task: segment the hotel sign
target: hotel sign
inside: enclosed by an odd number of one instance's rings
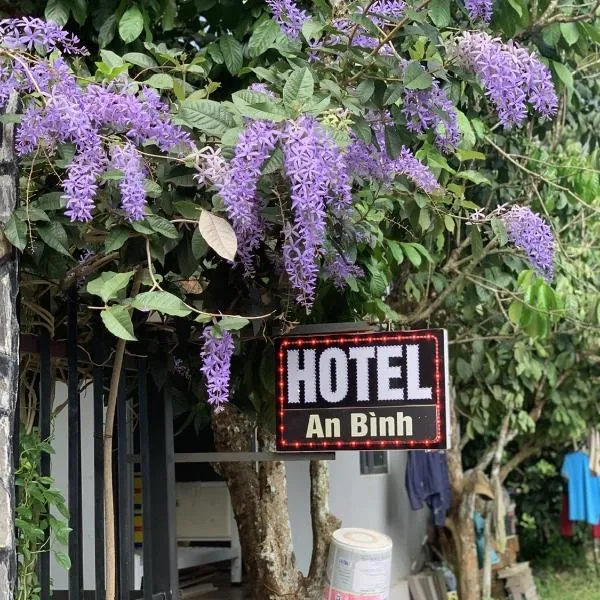
[[[442,449],[448,447],[449,427],[447,382],[448,355],[446,330],[437,330],[304,335],[282,337],[277,340],[276,354],[277,360],[277,451],[408,449]]]

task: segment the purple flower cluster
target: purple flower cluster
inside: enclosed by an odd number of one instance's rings
[[[349,259],[349,258],[336,253],[333,257],[329,257],[324,266],[324,271],[331,279],[335,287],[340,291],[344,291],[347,285],[347,278],[352,277],[360,278],[364,276],[364,272],[362,268]]]
[[[261,93],[272,99],[275,99],[275,95],[268,87],[265,83],[260,82],[256,82],[252,84],[247,88],[251,91]]]
[[[275,19],[287,37],[294,41],[298,41],[303,27],[304,23],[308,21],[310,17],[308,13],[298,7],[294,0],[265,0],[271,10]]]
[[[76,36],[65,31],[59,26],[52,22],[47,22],[39,18],[23,17],[24,18],[6,19],[0,20],[0,46],[9,50],[24,51],[48,54],[56,49],[68,54],[87,54],[87,50],[81,46],[80,41]]]
[[[274,122],[257,120],[249,123],[239,139],[235,149],[235,153],[226,174],[220,182],[216,182],[217,189],[224,202],[226,210],[238,239],[238,252],[248,276],[254,274],[253,255],[259,245],[263,235],[263,227],[260,216],[261,201],[258,195],[257,189],[261,174],[262,167],[273,151],[281,135]]]
[[[231,360],[234,350],[234,343],[233,336],[227,331],[223,331],[220,336],[216,335],[213,327],[204,329],[203,334],[204,343],[201,353],[202,364],[201,371],[206,378],[208,397],[208,403],[218,411],[229,401],[229,391]]]
[[[424,90],[406,90],[404,98],[403,112],[408,130],[420,135],[431,128],[435,133],[435,143],[442,152],[449,153],[456,149],[460,140],[460,134],[456,109],[444,90],[440,88],[438,83],[434,81],[431,88]]]
[[[527,207],[513,206],[508,211],[501,213],[500,217],[504,223],[507,231],[509,241],[526,254],[530,263],[536,271],[550,283],[554,276],[554,262],[555,240],[550,226],[537,214]]]
[[[428,193],[439,191],[440,187],[432,172],[414,156],[410,149],[402,146],[399,156],[393,159],[387,154],[384,133],[385,127],[391,125],[391,119],[388,113],[383,113],[379,115],[366,115],[375,135],[376,144],[364,142],[351,133],[352,141],[346,151],[346,161],[349,172],[358,177],[376,180],[388,186],[398,174],[408,178],[420,189]]]
[[[457,54],[466,67],[475,72],[480,79],[487,95],[496,108],[500,121],[506,128],[522,125],[527,116],[527,103],[531,104],[542,117],[549,118],[556,114],[558,101],[549,69],[533,54],[511,42],[506,44],[484,32],[465,32],[457,39]]]
[[[130,221],[137,221],[144,219],[144,210],[146,202],[146,194],[144,184],[144,180],[146,173],[146,169],[142,157],[135,146],[130,141],[121,146],[114,146],[111,150],[111,166],[122,171],[124,176],[119,182],[122,201],[122,208],[127,214]]]
[[[493,0],[465,0],[465,7],[472,21],[480,21],[488,25],[491,22],[493,10]]]
[[[0,60],[0,105],[4,104],[11,93],[28,94],[36,91],[36,96],[26,101],[22,123],[17,131],[16,146],[19,153],[24,156],[42,146],[49,155],[55,152],[60,144],[73,143],[77,152],[67,168],[67,175],[63,183],[67,207],[66,214],[74,221],[87,221],[91,219],[100,176],[109,163],[103,137],[116,134],[125,138],[123,149],[113,151],[113,161],[120,161],[128,178],[121,183],[123,205],[131,221],[143,218],[145,195],[143,187],[144,166],[135,146],[154,142],[162,151],[168,151],[183,143],[190,143],[186,132],[171,123],[167,107],[153,89],[143,88],[139,92],[122,80],[115,80],[107,86],[91,84],[85,88],[80,87],[62,56],[37,59],[25,52],[31,50],[48,51],[56,48],[81,53],[77,39],[53,24],[36,19],[17,19],[0,21],[0,36],[5,45],[21,53],[18,60],[10,56]]]
[[[220,148],[215,148],[207,145],[196,153],[196,166],[197,172],[194,176],[195,181],[200,185],[208,185],[213,184],[218,185],[223,183],[228,172],[228,166],[226,161],[222,156]]]
[[[332,21],[332,24],[340,33],[327,38],[326,43],[329,45],[337,45],[343,43],[351,42],[352,46],[369,50],[373,50],[379,46],[380,40],[377,36],[373,36],[367,29],[347,18],[337,18]],[[366,15],[379,29],[384,29],[388,23],[398,21],[403,15],[406,8],[406,3],[401,0],[377,0],[370,7]],[[380,48],[379,53],[383,55],[389,55],[394,54],[390,44],[386,44]],[[364,12],[363,8],[359,6],[358,11]]]
[[[352,203],[350,184],[345,161],[339,149],[314,118],[302,115],[297,120],[287,122],[283,134],[284,170],[291,183],[291,202],[294,218],[293,223],[286,227],[283,253],[285,269],[291,283],[297,294],[297,302],[309,310],[313,303],[319,267],[319,259],[322,255],[325,238],[327,208],[331,208],[334,214],[344,212]]]

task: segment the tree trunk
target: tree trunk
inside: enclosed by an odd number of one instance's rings
[[[17,318],[17,296],[18,292],[17,261],[12,248],[2,233],[0,233],[0,600],[13,600],[16,577],[16,554],[14,528],[14,483],[13,442],[16,405],[17,401],[19,366],[19,328]],[[2,229],[14,211],[17,203],[18,187],[18,170],[13,145],[14,124],[0,124],[0,225]],[[6,113],[14,113],[18,102],[14,96],[8,103]]]
[[[311,506],[314,546],[309,577],[305,578],[296,566],[288,508],[287,487],[285,463],[281,461],[257,463],[220,463],[214,467],[226,479],[238,528],[244,563],[253,589],[253,595],[256,600],[310,600],[322,595],[329,536],[339,522],[328,512],[328,472],[326,463],[318,462],[311,466]],[[212,423],[217,451],[250,452],[256,424],[231,406],[213,416]],[[258,427],[258,438],[260,449],[266,451],[274,450],[274,436],[264,428]]]
[[[464,473],[460,445],[460,435],[458,419],[454,404],[455,403],[454,390],[451,390],[451,404],[450,415],[452,420],[451,427],[451,448],[448,452],[448,467],[450,483],[452,494],[452,504],[448,524],[451,531],[454,544],[454,567],[457,578],[459,596],[460,600],[480,600],[480,582],[474,523],[475,497],[474,484],[476,476],[476,472]]]

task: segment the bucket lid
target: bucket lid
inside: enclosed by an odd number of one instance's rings
[[[377,531],[359,528],[343,528],[336,530],[333,534],[333,540],[336,545],[345,547],[352,550],[374,550],[378,551],[391,549],[393,545],[392,539],[388,536]]]

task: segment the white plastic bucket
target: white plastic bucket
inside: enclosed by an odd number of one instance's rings
[[[371,530],[356,528],[342,528],[333,533],[328,559],[326,587],[324,591],[324,600],[388,600],[390,592],[392,549],[393,543],[389,537],[381,533]]]

